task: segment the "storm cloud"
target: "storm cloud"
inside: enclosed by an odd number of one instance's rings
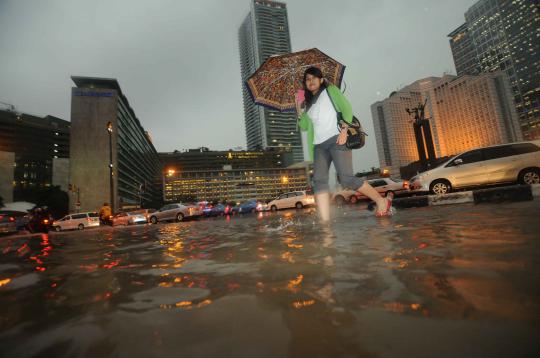
[[[227,149],[246,145],[245,138],[237,32],[250,7],[249,0],[146,1],[122,0],[0,0],[0,101],[15,105],[19,111],[42,115],[48,114],[70,120],[70,75],[109,77],[117,79],[142,124],[151,134],[158,152],[205,146],[215,149]],[[446,35],[464,22],[463,13],[476,1],[470,0],[443,1],[439,0],[345,0],[335,1],[313,0],[286,0],[293,51],[317,47],[346,65],[345,79],[348,96],[356,113],[369,133],[373,133],[370,111],[370,104],[387,96],[391,91],[420,78],[455,71]],[[360,171],[378,165],[375,140],[372,134],[364,151],[355,151],[355,170]]]

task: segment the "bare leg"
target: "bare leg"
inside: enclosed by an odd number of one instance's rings
[[[330,200],[329,193],[325,192],[326,193],[321,193],[315,194],[316,201],[318,212],[322,221],[325,222],[329,222],[330,218]]]
[[[366,181],[364,181],[363,185],[358,189],[357,190],[357,191],[366,196],[376,203],[378,212],[382,212],[386,211],[387,199],[382,197],[377,190],[376,190]]]

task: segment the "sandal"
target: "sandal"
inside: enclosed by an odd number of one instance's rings
[[[392,203],[394,195],[393,193],[389,193],[388,195],[387,193],[386,199],[387,205],[385,211],[379,211],[377,210],[375,214],[376,217],[382,217],[391,216],[394,214],[394,210],[392,206]]]

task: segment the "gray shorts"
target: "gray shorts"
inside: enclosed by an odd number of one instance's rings
[[[340,145],[336,144],[337,134],[322,143],[314,145],[314,165],[313,188],[315,193],[320,193],[329,192],[329,172],[330,164],[333,162],[341,184],[343,188],[348,188],[355,191],[363,185],[364,180],[353,175],[352,151],[344,145]]]

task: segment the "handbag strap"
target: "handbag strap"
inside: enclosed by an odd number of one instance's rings
[[[327,86],[325,89],[335,111],[337,115],[337,125],[338,131],[341,131],[341,127],[339,121],[340,113],[337,108],[329,91]]]
[[[330,101],[332,104],[337,115],[337,125],[338,131],[341,131],[341,127],[339,121],[340,114],[342,116],[341,112],[339,112],[327,87],[326,89],[325,89],[330,100]],[[359,132],[362,134],[366,136],[368,136],[368,134],[362,130],[362,128],[360,123],[353,115],[353,119],[349,127],[357,127],[354,125],[354,121],[355,119],[358,123],[360,130]]]

